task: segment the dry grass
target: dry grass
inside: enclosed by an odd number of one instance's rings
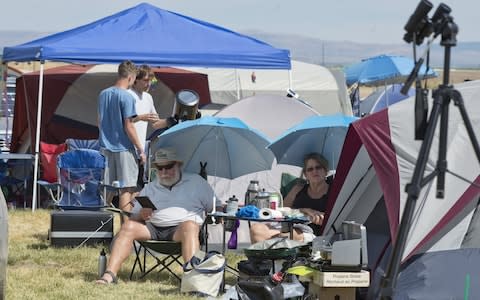
[[[454,84],[463,82],[466,80],[480,80],[480,70],[474,69],[454,69],[450,71],[450,81],[449,79],[450,84]],[[431,89],[438,87],[438,85],[442,83],[443,79],[443,71],[439,70],[436,70],[439,76],[437,78],[429,79],[427,83],[428,88]],[[362,86],[360,89],[360,96],[362,99],[368,96],[375,88],[370,87],[366,87]]]
[[[9,212],[9,252],[8,256],[6,293],[7,299],[63,299],[67,300],[86,299],[197,299],[179,292],[179,285],[174,277],[164,272],[160,273],[156,272],[148,275],[145,279],[137,281],[129,281],[128,277],[134,259],[133,255],[127,260],[119,274],[120,281],[118,285],[96,285],[94,282],[97,277],[97,259],[102,246],[71,248],[61,248],[51,247],[47,239],[50,221],[50,210],[38,210],[33,213],[27,210],[14,210]],[[241,258],[227,255],[230,263]],[[233,279],[227,273],[227,283],[232,283]],[[114,229],[119,228],[116,216]],[[180,275],[182,269],[178,268],[178,272]]]

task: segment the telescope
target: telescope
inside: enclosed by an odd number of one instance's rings
[[[419,45],[423,43],[424,38],[428,36],[433,32],[432,23],[428,17],[428,13],[433,7],[432,3],[427,0],[421,0],[414,12],[410,17],[407,22],[404,28],[406,32],[404,36],[404,40],[408,43],[410,43],[415,40],[415,44]]]

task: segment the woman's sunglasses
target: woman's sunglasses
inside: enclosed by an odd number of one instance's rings
[[[169,170],[173,168],[175,166],[176,162],[171,163],[166,165],[159,166],[161,165],[155,165],[155,168],[159,171],[165,170]]]
[[[311,172],[315,170],[318,170],[316,171],[323,169],[321,166],[317,166],[313,167],[310,167],[306,168],[306,172]]]

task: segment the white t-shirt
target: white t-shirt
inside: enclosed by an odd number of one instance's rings
[[[133,89],[128,89],[129,93],[132,94],[135,100],[136,113],[139,115],[153,113],[157,114],[154,104],[152,96],[146,92],[142,92],[141,98]],[[145,148],[145,144],[148,126],[148,122],[144,121],[138,121],[134,123],[136,129],[137,135],[142,144],[144,150]]]
[[[175,226],[184,221],[191,220],[200,225],[203,224],[205,213],[213,211],[214,199],[215,198],[215,205],[220,207],[221,201],[216,198],[213,190],[206,180],[197,174],[187,173],[183,173],[181,180],[170,189],[161,185],[157,179],[151,182],[144,187],[140,193],[140,196],[148,196],[157,209],[154,212],[150,220],[154,225],[160,227]],[[141,205],[136,202],[131,212],[136,213],[141,209]]]

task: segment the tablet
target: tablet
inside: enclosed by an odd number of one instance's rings
[[[151,208],[153,210],[157,210],[156,206],[153,204],[149,198],[150,197],[144,196],[138,196],[134,198],[140,203],[140,205],[144,208]]]

